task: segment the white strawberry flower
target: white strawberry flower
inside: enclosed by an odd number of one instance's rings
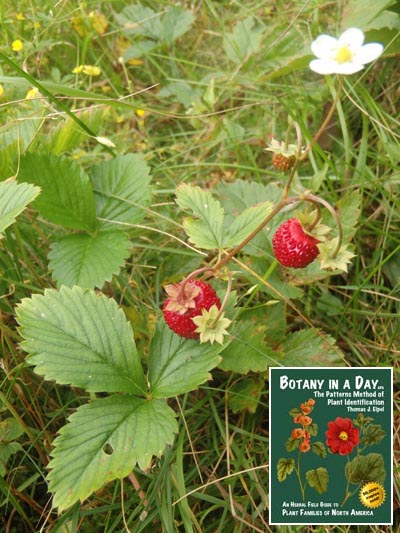
[[[366,64],[371,62],[378,58],[382,53],[384,48],[382,44],[378,43],[372,43],[364,44],[364,33],[359,28],[349,28],[343,33],[337,39],[329,35],[323,34],[313,41],[311,45],[312,51],[317,58],[311,61],[309,65],[311,70],[319,74],[325,75],[332,74],[342,74],[347,75],[355,73],[362,70]]]

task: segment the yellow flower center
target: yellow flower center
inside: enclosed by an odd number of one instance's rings
[[[338,63],[344,63],[352,61],[353,57],[353,55],[350,49],[347,45],[346,45],[338,49],[335,59]]]
[[[339,435],[339,439],[344,440],[342,441],[346,441],[348,440],[348,436],[347,432],[343,431],[341,431]]]

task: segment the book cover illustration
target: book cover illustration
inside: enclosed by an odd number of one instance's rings
[[[270,418],[270,463],[270,525],[309,524],[392,524],[392,368],[383,367],[371,368],[295,368],[270,368]]]

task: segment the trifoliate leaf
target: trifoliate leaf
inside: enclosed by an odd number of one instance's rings
[[[210,342],[212,344],[216,342],[223,345],[224,340],[224,336],[229,334],[226,329],[231,324],[231,320],[227,318],[224,318],[224,312],[220,313],[219,309],[215,304],[208,309],[210,310],[202,309],[202,314],[191,319],[198,326],[195,331],[200,334],[200,343]]]

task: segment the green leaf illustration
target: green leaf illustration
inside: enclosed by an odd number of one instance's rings
[[[123,312],[117,305],[115,301],[91,291],[76,287],[71,289],[64,286],[58,291],[53,289],[46,289],[43,295],[37,294],[19,304],[17,312],[21,335],[25,339],[21,345],[30,355],[28,361],[35,366],[37,373],[61,384],[69,384],[94,392],[124,392],[141,395],[145,395],[146,387],[145,378],[134,342],[132,329]]]
[[[102,163],[93,169],[91,179],[95,193],[96,208],[98,217],[107,221],[101,221],[101,228],[114,231],[119,229],[126,230],[126,224],[137,224],[143,219],[146,213],[145,209],[150,205],[151,198],[150,177],[148,165],[142,156],[135,154],[126,154]]]
[[[0,232],[2,232],[10,225],[14,222],[16,217],[24,210],[26,206],[36,198],[40,192],[40,188],[27,183],[18,183],[14,180],[10,181],[0,182]]]
[[[291,437],[289,437],[286,442],[285,445],[286,450],[289,454],[290,453],[298,449],[299,445],[301,441],[300,439],[295,439]]]
[[[176,202],[183,210],[191,210],[196,218],[187,218],[184,222],[184,228],[190,240],[194,245],[204,249],[220,249],[224,247],[223,232],[224,212],[219,201],[215,200],[210,192],[202,190],[200,187],[181,184],[176,191]]]
[[[171,397],[194,389],[199,385],[211,378],[209,371],[217,365],[220,360],[219,354],[221,346],[208,343],[200,344],[198,340],[183,339],[170,330],[162,321],[158,326],[150,346],[150,353],[148,362],[150,390],[153,396],[159,398]]]
[[[82,501],[110,480],[124,477],[130,473],[137,462],[143,470],[148,466],[153,456],[161,456],[166,445],[172,444],[174,436],[178,429],[173,410],[162,400],[147,400],[127,395],[114,395],[106,398],[97,399],[81,407],[69,418],[69,422],[60,430],[60,435],[56,438],[49,467],[51,471],[48,476],[49,482],[49,490],[54,493],[54,505],[61,511],[67,508],[77,501]]]
[[[295,463],[294,459],[290,458],[281,458],[278,460],[277,467],[277,477],[280,482],[284,481],[288,475],[290,475],[293,471],[295,467]]]
[[[312,452],[318,456],[324,458],[327,456],[327,451],[324,443],[323,443],[319,441],[312,443],[311,448]]]
[[[345,473],[346,477],[351,483],[356,484],[372,481],[377,482],[382,484],[384,481],[386,476],[386,472],[382,455],[377,453],[371,453],[364,456],[358,456],[346,464],[345,469]]]
[[[51,245],[51,250],[48,255],[49,261],[49,267],[59,285],[65,285],[70,287],[77,285],[86,288],[102,287],[106,281],[111,281],[112,275],[118,273],[129,253],[130,242],[126,233],[116,231],[112,232],[99,232],[93,236],[88,234],[73,234],[63,237]]]
[[[363,432],[361,439],[361,443],[365,446],[371,446],[378,443],[386,436],[386,432],[382,428],[380,424],[370,424],[364,427]]]
[[[42,188],[41,194],[34,204],[44,218],[55,224],[70,228],[83,230],[89,232],[94,231],[96,224],[94,197],[91,185],[87,174],[73,161],[65,157],[56,156],[51,154],[34,154],[30,153],[21,158],[21,166],[18,181],[32,183]]]
[[[327,469],[322,467],[318,467],[317,469],[307,471],[305,475],[306,475],[306,479],[310,487],[314,488],[319,494],[324,494],[327,490],[329,479],[329,475]]]

